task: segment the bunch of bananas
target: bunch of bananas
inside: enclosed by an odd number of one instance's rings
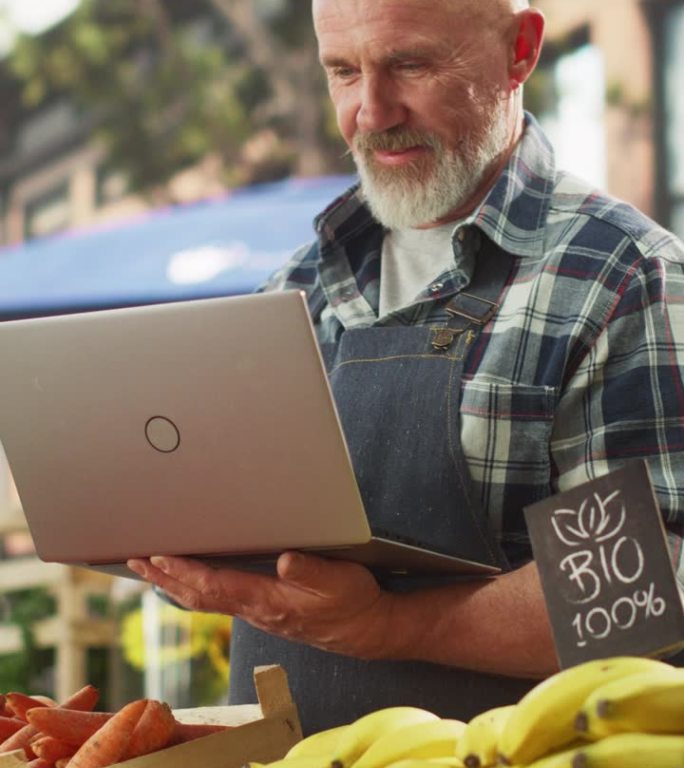
[[[558,673],[536,686],[513,707],[499,732],[496,750],[501,764],[543,768],[684,768],[684,670],[654,659],[624,656],[586,662]],[[470,766],[487,765],[476,755]]]
[[[490,768],[494,766],[514,766],[518,768],[684,768],[684,670],[654,659],[625,656],[587,662],[557,673],[539,684],[514,705],[490,709],[465,722],[443,718],[419,708],[397,706],[375,711],[349,724],[310,735],[291,748],[283,760],[269,764],[268,768],[440,768]],[[265,768],[253,762],[248,768]]]

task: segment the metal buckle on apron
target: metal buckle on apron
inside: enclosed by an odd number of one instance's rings
[[[434,336],[431,342],[431,346],[436,350],[442,352],[446,352],[453,343],[455,338],[463,332],[461,329],[443,328],[434,329]]]
[[[457,296],[457,300],[466,299],[482,303],[488,306],[486,310],[483,314],[474,314],[475,309],[473,312],[468,311],[462,307],[454,307],[452,302],[450,306],[447,306],[446,311],[453,316],[460,316],[480,326],[484,326],[489,322],[499,309],[500,304],[479,297],[471,294],[462,293]]]
[[[450,348],[456,337],[468,329],[468,324],[473,324],[480,328],[487,324],[499,309],[499,304],[472,294],[462,292],[453,299],[446,308],[447,313],[453,318],[460,321],[463,327],[448,326],[434,330],[434,336],[431,342],[432,348],[439,352],[445,352]],[[470,343],[475,333],[471,330],[466,343]]]

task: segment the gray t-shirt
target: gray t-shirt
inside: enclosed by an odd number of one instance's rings
[[[454,255],[452,245],[452,235],[459,222],[452,222],[429,229],[405,229],[388,231],[384,238],[381,264],[379,318],[413,304],[417,296],[431,283],[444,272],[454,267]]]

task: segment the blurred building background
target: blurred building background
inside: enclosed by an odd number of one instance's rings
[[[307,1],[293,0],[82,0],[76,11],[38,35],[21,35],[0,61],[0,262],[22,242],[50,244],[59,233],[123,227],[135,217],[163,205],[169,213],[237,187],[292,178],[351,173],[353,168],[336,133],[317,60]],[[538,116],[554,143],[559,164],[638,207],[684,238],[684,0],[535,0],[548,18],[548,38],[538,71],[526,89],[527,107]],[[185,707],[217,700],[226,691],[229,622],[171,612],[135,581],[117,581],[36,560],[9,472],[0,459],[0,690],[14,688],[65,696],[87,680],[103,686],[110,708],[142,691]]]
[[[600,4],[589,0],[538,0],[535,4],[546,13],[550,36],[543,55],[542,66],[530,91],[529,107],[538,114],[554,141],[561,165],[609,190],[613,194],[632,203],[680,236],[684,236],[684,56],[684,2],[680,0],[604,0]]]
[[[336,135],[317,64],[307,4],[284,0],[254,0],[250,3],[204,0],[188,4],[180,0],[83,2],[85,10],[35,38],[26,38],[0,68],[0,244],[6,245],[97,222],[117,220],[162,203],[186,202],[221,193],[226,187],[287,176],[347,172],[352,170]],[[681,85],[684,66],[684,13],[681,0],[572,0],[536,0],[549,20],[549,36],[540,68],[528,90],[528,107],[538,115],[553,138],[561,164],[634,204],[680,234],[684,231],[684,130],[684,89]]]
[[[0,242],[6,245],[76,227],[121,219],[156,205],[188,202],[224,192],[225,188],[297,175],[308,176],[352,170],[335,133],[329,109],[325,105],[325,87],[317,63],[307,4],[283,0],[199,0],[190,4],[181,0],[83,0],[74,14],[37,37],[22,36],[0,70]]]

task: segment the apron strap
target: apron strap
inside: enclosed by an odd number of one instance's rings
[[[438,352],[445,352],[450,348],[456,338],[467,330],[471,335],[471,342],[497,313],[500,306],[500,299],[512,269],[512,257],[493,241],[482,233],[483,243],[476,257],[476,265],[474,274],[467,291],[461,291],[450,299],[446,306],[449,319],[446,327],[436,330],[431,343],[434,350]]]
[[[312,321],[314,323],[318,320],[327,302],[326,296],[322,287],[320,280],[318,280],[315,284],[312,291],[307,294],[307,302]]]
[[[511,272],[512,258],[500,246],[485,235],[481,235],[484,241],[476,257],[476,265],[474,274],[467,292],[463,291],[455,295],[447,305],[446,310],[453,317],[462,317],[467,323],[481,327],[487,324],[499,310],[499,300]]]

